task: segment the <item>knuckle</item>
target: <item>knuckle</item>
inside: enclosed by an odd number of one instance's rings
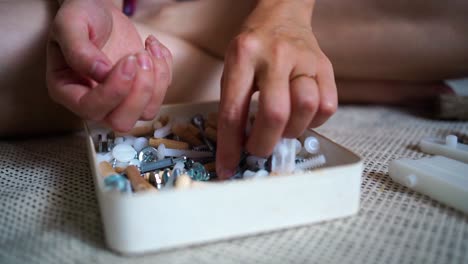
[[[125,97],[129,94],[130,89],[129,88],[123,85],[117,85],[113,87],[111,88],[113,89],[109,89],[109,91],[107,95],[104,96],[106,97],[114,100],[118,100],[121,99]]]
[[[309,97],[300,97],[297,103],[297,106],[300,112],[303,113],[314,113],[317,109],[318,105],[317,104],[317,100],[313,97],[307,96]]]
[[[159,68],[157,69],[156,70],[156,79],[157,77],[156,83],[160,83],[167,84],[170,82],[170,74],[168,70]]]
[[[141,91],[141,96],[146,98],[150,98],[151,97],[153,93],[154,85],[152,81],[151,80],[147,80],[142,84]]]
[[[333,102],[328,102],[321,105],[319,110],[321,115],[328,117],[332,116],[337,110],[337,102],[335,101],[331,101]]]
[[[272,44],[272,54],[273,58],[275,58],[279,60],[281,60],[286,57],[289,52],[290,48],[290,44],[285,41],[281,40],[279,40]]]
[[[241,122],[241,110],[240,108],[231,106],[231,107],[223,109],[219,112],[219,119],[220,123],[222,126],[231,127],[237,125]]]
[[[250,56],[256,53],[260,47],[261,45],[259,38],[253,33],[244,33],[239,35],[233,40],[234,45],[234,49],[237,55],[241,57]]]
[[[324,55],[320,55],[317,60],[319,65],[325,69],[327,71],[333,71],[333,66],[330,60]]]
[[[276,108],[267,108],[263,111],[264,115],[264,117],[268,123],[269,123],[274,126],[281,126],[287,123],[289,115],[288,114],[284,109],[280,109],[279,107],[274,107]]]

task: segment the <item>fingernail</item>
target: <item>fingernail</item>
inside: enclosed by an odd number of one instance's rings
[[[153,57],[159,59],[163,58],[163,56],[161,48],[158,41],[153,37],[152,39],[151,36],[147,39],[149,40],[149,50]]]
[[[148,42],[151,43],[155,43],[159,44],[160,43],[154,35],[150,34],[147,39]]]
[[[102,61],[95,61],[93,65],[91,70],[91,74],[95,76],[95,78],[100,79],[100,80],[105,79],[106,76],[111,69],[111,66],[107,64]]]
[[[136,73],[136,57],[133,55],[132,55],[128,57],[124,63],[122,70],[123,77],[128,80],[129,80],[133,79]]]
[[[152,66],[152,64],[147,52],[142,52],[137,55],[138,63],[143,70],[150,70]]]
[[[168,50],[166,49],[162,49],[162,54],[164,58],[168,58],[170,55]]]

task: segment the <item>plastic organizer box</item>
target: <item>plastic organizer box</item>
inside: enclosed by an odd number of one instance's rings
[[[354,153],[311,130],[304,132],[316,137],[320,144],[320,153],[326,156],[327,163],[323,167],[309,171],[288,175],[270,176],[259,179],[225,181],[198,188],[183,190],[172,189],[166,191],[128,194],[105,190],[103,179],[99,174],[93,137],[100,128],[86,123],[87,139],[91,169],[99,203],[106,241],[109,248],[124,255],[133,255],[184,246],[204,243],[298,226],[349,216],[357,213],[359,208],[362,160]],[[172,105],[163,106],[159,114],[188,119],[196,113],[205,114],[217,111],[217,102],[209,103]]]

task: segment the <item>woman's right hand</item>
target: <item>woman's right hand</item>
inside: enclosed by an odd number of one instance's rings
[[[138,120],[150,120],[154,118],[158,111],[171,80],[172,56],[169,50],[153,36],[147,38],[144,46],[136,29],[131,21],[116,8],[110,0],[65,0],[58,12],[52,26],[47,48],[47,68],[46,75],[49,94],[53,100],[63,105],[82,118],[106,123],[115,130],[123,132],[130,130]]]

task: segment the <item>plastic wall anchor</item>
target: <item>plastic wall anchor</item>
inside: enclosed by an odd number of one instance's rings
[[[326,159],[324,155],[319,155],[314,157],[306,159],[303,161],[296,164],[296,169],[299,170],[308,170],[320,167],[326,164]]]
[[[304,147],[307,152],[311,154],[316,154],[318,153],[320,149],[320,145],[318,140],[316,137],[310,136],[304,140]]]
[[[108,152],[104,153],[96,153],[96,160],[98,164],[103,161],[105,161],[111,163],[113,159],[112,153],[111,152]]]
[[[133,146],[134,142],[136,139],[136,137],[131,135],[128,135],[124,136],[125,141],[123,142],[125,143]]]
[[[245,170],[243,173],[243,177],[244,179],[253,178],[255,174],[255,172],[250,170]]]
[[[247,156],[246,161],[247,166],[250,170],[254,170],[265,169],[265,164],[267,160],[267,159],[261,157],[250,155],[251,156]]]
[[[441,202],[468,213],[468,164],[441,156],[436,156],[432,157],[428,157],[417,160],[407,159],[402,159],[391,161],[389,168],[389,174],[392,180],[429,196]]]
[[[176,162],[176,163],[173,168],[173,170],[179,169],[181,170],[185,170],[185,163],[181,161],[180,161]]]
[[[122,144],[125,142],[125,138],[123,137],[116,137],[114,141],[114,143],[115,145]]]
[[[139,137],[134,140],[133,145],[134,149],[138,152],[149,145],[149,140],[145,137]]]
[[[300,140],[296,139],[294,139],[295,143],[296,150],[295,148],[296,155],[297,155],[301,152],[302,148],[302,144]]]
[[[119,144],[115,146],[114,147],[112,151],[112,156],[119,162],[128,162],[133,159],[134,159],[137,154],[136,150],[130,145],[126,144]]]
[[[213,153],[211,152],[188,150],[172,149],[166,148],[164,144],[160,144],[158,147],[158,155],[160,155],[166,157],[178,157],[185,156],[188,158],[196,159],[197,158],[213,157]]]
[[[160,128],[155,130],[154,133],[154,138],[164,138],[171,134],[171,131],[173,122],[170,120],[169,120],[166,125]]]
[[[131,165],[135,166],[139,168],[141,165],[141,161],[138,159],[133,159],[128,163],[129,167]]]
[[[273,173],[282,174],[286,174],[291,173],[295,170],[296,146],[294,139],[281,138],[277,144],[274,149],[272,156],[271,169]]]
[[[429,154],[440,155],[448,157],[463,162],[468,163],[468,145],[460,143],[458,143],[458,138],[454,135],[448,135],[445,140],[436,138],[424,138],[420,141],[419,146],[422,151]]]
[[[243,176],[244,179],[250,179],[263,178],[268,176],[269,175],[268,171],[261,169],[263,170],[259,170],[256,172],[248,170],[244,171]]]

